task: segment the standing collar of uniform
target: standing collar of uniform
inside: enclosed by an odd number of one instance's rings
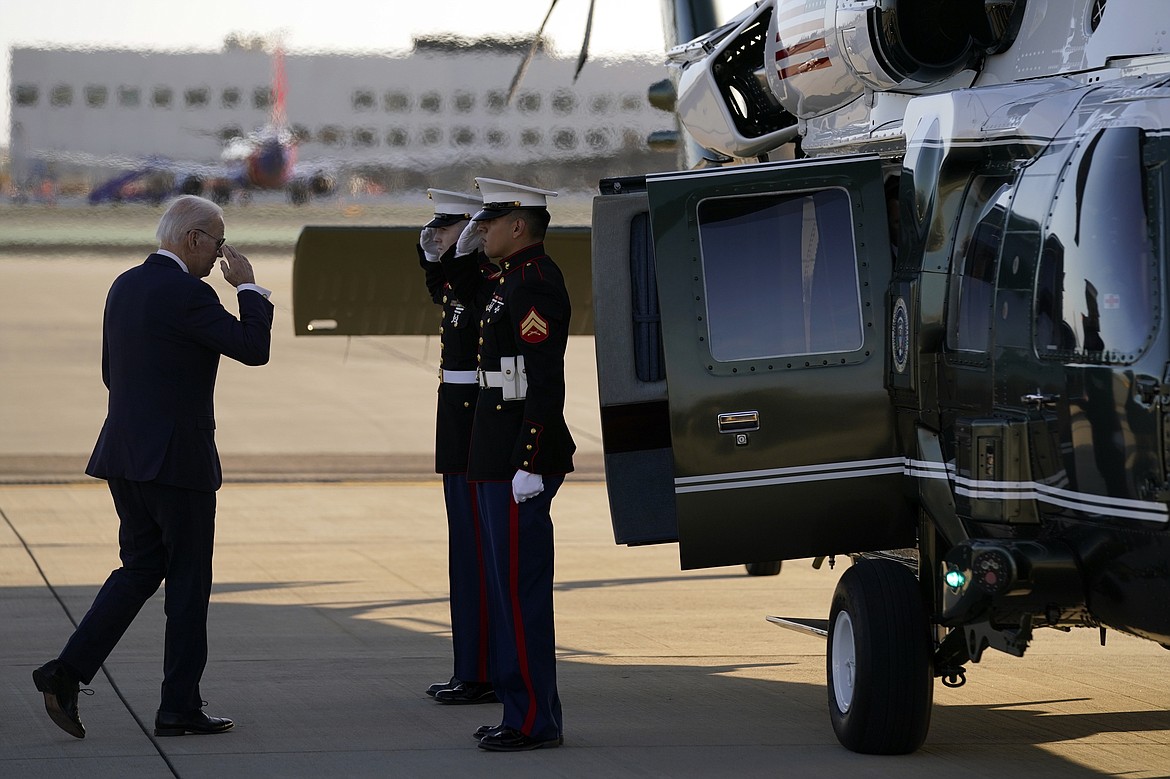
[[[499,265],[503,273],[509,273],[529,261],[540,257],[545,256],[543,241],[539,241],[516,252],[501,260]]]
[[[160,248],[153,253],[155,254],[165,256],[175,261],[181,268],[184,272],[189,274],[189,269],[185,263],[176,255],[168,250]]]

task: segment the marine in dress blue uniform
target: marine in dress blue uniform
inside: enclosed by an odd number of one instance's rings
[[[488,666],[488,610],[481,529],[476,504],[475,488],[468,483],[466,473],[472,423],[479,389],[476,370],[478,314],[485,302],[462,301],[453,293],[438,260],[443,248],[452,245],[482,201],[477,196],[437,189],[427,189],[435,209],[434,217],[424,226],[417,249],[430,296],[444,310],[440,331],[441,351],[437,400],[435,453],[437,473],[442,474],[448,527],[450,602],[454,666],[451,681],[433,684],[425,691],[440,703],[459,704],[495,702]],[[485,278],[496,270],[482,253],[476,253],[475,266]]]
[[[571,308],[561,271],[543,249],[543,235],[549,219],[545,199],[557,193],[493,179],[476,178],[485,205],[472,219],[483,238],[483,251],[500,266],[499,273],[489,279],[490,296],[479,323],[480,392],[476,406],[468,464],[468,479],[476,486],[485,542],[493,676],[496,692],[504,706],[502,723],[476,731],[480,747],[494,751],[518,751],[560,745],[564,732],[556,678],[553,606],[553,532],[550,505],[572,464],[575,445],[564,418],[565,385],[564,362]],[[442,260],[457,295],[484,288],[470,255],[462,257],[451,251]]]

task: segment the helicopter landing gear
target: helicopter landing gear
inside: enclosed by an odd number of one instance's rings
[[[782,565],[782,561],[770,561],[764,562],[745,563],[745,568],[748,575],[753,576],[773,576],[778,575],[781,571]]]
[[[929,724],[933,699],[932,652],[928,618],[916,578],[907,567],[889,560],[861,560],[843,574],[834,593],[829,621],[827,664],[828,699],[832,726],[841,744],[852,751],[869,754],[903,754],[915,751],[925,739]]]

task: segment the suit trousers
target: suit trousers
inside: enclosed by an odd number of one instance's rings
[[[519,505],[514,501],[510,482],[479,482],[477,490],[485,540],[493,685],[503,705],[503,724],[537,738],[554,738],[563,734],[561,705],[556,680],[553,604],[553,527],[550,513],[551,503],[564,479],[564,475],[543,476],[544,491]]]
[[[448,525],[450,603],[455,677],[463,681],[489,682],[488,619],[483,543],[475,487],[469,484],[464,473],[443,474],[444,493]]]
[[[111,573],[58,659],[89,684],[141,609],[166,579],[164,607],[166,616],[161,711],[187,714],[203,707],[199,685],[207,660],[207,613],[211,589],[216,493],[111,477],[107,482],[120,520],[119,535],[121,567]]]

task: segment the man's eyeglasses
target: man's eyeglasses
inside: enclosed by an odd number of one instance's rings
[[[197,228],[193,228],[192,232],[193,231],[201,233],[209,237],[212,237],[216,242],[216,250],[219,251],[222,247],[226,241],[226,237],[217,239],[211,234],[201,229]]]

